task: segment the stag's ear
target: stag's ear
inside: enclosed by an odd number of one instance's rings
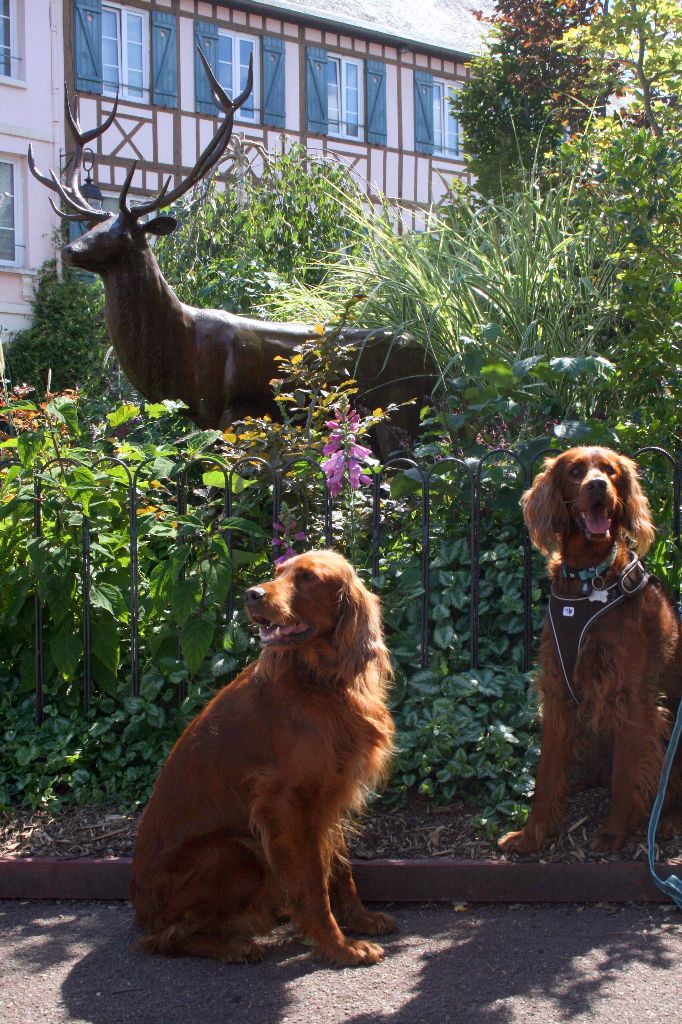
[[[177,227],[177,220],[173,217],[169,215],[160,215],[147,222],[142,225],[144,232],[159,236],[164,236],[170,234]]]

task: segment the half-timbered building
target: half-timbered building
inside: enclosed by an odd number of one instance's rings
[[[63,7],[63,62],[67,85],[76,99],[81,126],[85,131],[103,120],[119,95],[116,122],[96,141],[88,177],[102,191],[104,205],[112,203],[133,161],[137,162],[131,191],[147,196],[159,189],[168,175],[176,180],[190,169],[215,130],[217,111],[197,47],[201,47],[224,89],[233,96],[243,88],[250,58],[254,68],[254,90],[235,121],[235,135],[272,152],[296,140],[313,153],[344,159],[369,189],[400,201],[415,216],[443,193],[449,178],[466,175],[461,134],[448,99],[467,77],[467,60],[480,49],[486,25],[473,12],[492,8],[491,0],[423,0],[407,3],[384,0],[238,0],[0,0],[0,27],[4,10],[13,11],[15,38],[35,32],[28,9]],[[54,226],[46,193],[27,181],[24,161],[14,172],[31,192],[31,214]],[[19,258],[26,267],[35,266],[33,253],[25,248]],[[69,139],[63,143],[62,168],[68,161]],[[0,316],[4,288],[0,269]],[[0,135],[0,170],[2,174],[2,139]],[[51,102],[56,86],[53,68]]]

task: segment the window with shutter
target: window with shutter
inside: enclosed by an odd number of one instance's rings
[[[434,80],[433,85],[433,154],[454,157],[461,157],[461,139],[460,126],[450,101],[456,87],[451,82]]]
[[[327,53],[327,135],[358,140],[362,138],[363,132],[362,113],[364,109],[362,61],[344,58]]]
[[[263,51],[262,55],[263,65],[263,107],[262,120],[264,124],[279,127],[285,127],[285,47],[284,38],[265,36],[262,41]]]
[[[152,61],[152,100],[156,105],[175,109],[178,104],[178,85],[176,39],[176,16],[160,11],[154,10],[151,15],[152,23],[151,43]]]
[[[219,112],[214,100],[209,80],[199,55],[195,48],[195,108],[197,112],[215,115]],[[195,21],[195,42],[202,50],[211,67],[215,70],[218,64],[218,26],[215,22]]]
[[[74,39],[75,83],[77,89],[88,92],[101,93],[103,86],[102,55],[102,7],[101,0],[74,0]]]
[[[372,144],[385,145],[387,141],[386,81],[386,66],[381,62],[370,59],[365,64],[367,116],[367,141]]]
[[[258,41],[256,38],[219,29],[218,34],[218,60],[214,69],[219,82],[229,95],[234,98],[242,92],[246,85],[248,74],[249,61],[253,59],[253,76],[254,82],[251,94],[236,115],[236,120],[258,123],[260,104],[260,65]]]
[[[415,132],[415,151],[423,153],[433,153],[434,147],[433,94],[433,76],[428,72],[418,70],[414,71],[414,110]]]
[[[0,0],[0,75],[13,78],[22,77],[22,65],[18,48],[19,37],[23,33],[19,33],[19,13],[17,0]]]
[[[306,112],[307,130],[312,133],[327,134],[328,130],[327,95],[328,86],[327,81],[327,52],[319,47],[306,46]]]
[[[18,266],[20,262],[19,254],[21,248],[18,236],[18,227],[20,223],[19,210],[19,183],[18,166],[15,161],[0,157],[0,265],[11,266]]]
[[[121,98],[143,102],[149,102],[149,25],[148,14],[136,8],[130,8],[116,4],[103,3],[101,10],[101,50],[103,89],[105,95],[114,96],[118,94]]]

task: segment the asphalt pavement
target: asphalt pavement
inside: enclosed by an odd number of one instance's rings
[[[400,932],[385,939],[386,959],[374,967],[335,969],[317,964],[309,948],[286,926],[273,937],[263,963],[233,966],[195,958],[165,958],[136,952],[130,907],[122,903],[0,901],[0,1024],[244,1024],[531,1024],[598,1022],[602,1024],[678,1024],[682,1019],[682,913],[672,906],[400,905],[389,908],[399,920]]]

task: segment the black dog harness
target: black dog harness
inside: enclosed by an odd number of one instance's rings
[[[547,619],[554,639],[559,660],[567,687],[575,702],[579,703],[572,686],[576,663],[588,628],[599,618],[608,613],[623,601],[644,589],[652,579],[652,575],[646,571],[635,552],[630,552],[630,563],[608,587],[594,586],[597,580],[603,581],[601,575],[595,573],[589,582],[584,580],[580,595],[571,597],[557,595],[552,587],[547,615]]]

